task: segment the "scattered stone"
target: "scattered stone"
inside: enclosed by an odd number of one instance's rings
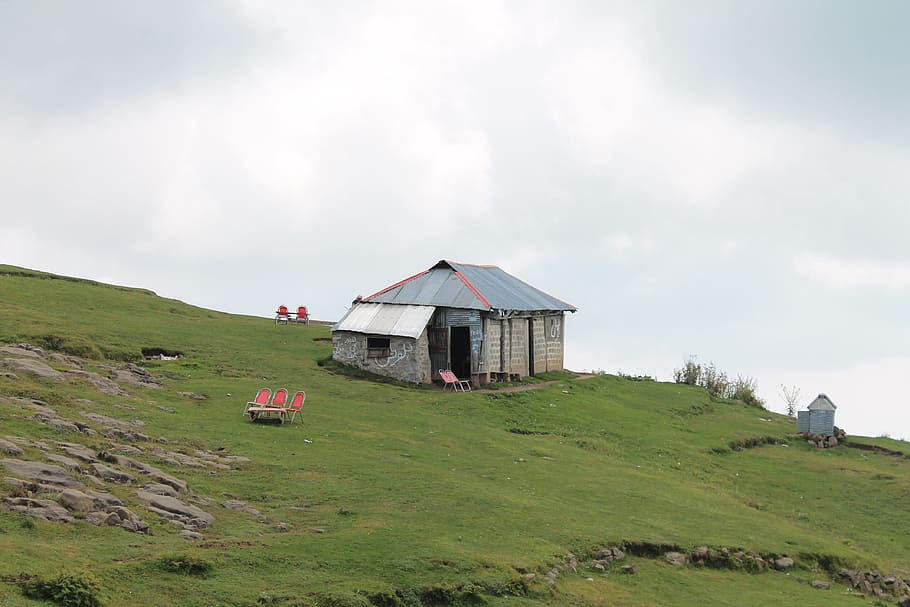
[[[621,570],[623,574],[635,574],[636,572],[636,566],[634,565],[624,565]]]
[[[203,535],[197,532],[186,529],[183,530],[178,533],[182,537],[188,540],[195,541],[200,541],[204,539]]]
[[[820,580],[815,580],[810,584],[813,588],[826,590],[830,589],[830,583],[826,581]]]

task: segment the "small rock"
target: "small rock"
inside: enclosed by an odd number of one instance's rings
[[[179,531],[180,536],[188,540],[195,541],[200,541],[204,539],[204,536],[200,533],[186,529]]]
[[[636,572],[636,566],[634,565],[624,565],[621,570],[623,574],[635,574]]]
[[[826,590],[830,589],[830,583],[826,581],[820,580],[816,580],[811,583],[813,588]]]
[[[676,565],[683,565],[687,562],[687,558],[684,554],[677,552],[669,552],[665,554],[666,560],[670,563]]]
[[[793,568],[795,563],[792,558],[786,557],[781,557],[774,560],[773,565],[774,569],[779,570],[784,570],[788,569]]]
[[[8,455],[17,456],[22,454],[23,450],[13,443],[4,439],[0,439],[0,453],[4,453]]]

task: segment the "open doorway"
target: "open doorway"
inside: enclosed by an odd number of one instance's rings
[[[466,379],[470,380],[471,374],[471,357],[470,334],[470,328],[466,326],[461,327],[451,327],[450,332],[450,336],[451,370],[461,379]]]

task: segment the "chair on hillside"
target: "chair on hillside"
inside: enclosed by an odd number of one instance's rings
[[[275,323],[278,324],[288,324],[290,316],[287,306],[281,305],[276,312]]]
[[[283,424],[285,415],[288,411],[286,407],[288,400],[288,390],[284,388],[278,388],[275,392],[270,401],[263,405],[248,407],[245,413],[249,415],[251,422],[261,418],[278,418]]]
[[[309,320],[309,316],[308,311],[306,306],[299,306],[297,311],[296,322],[301,323],[308,324]]]
[[[470,381],[458,379],[451,370],[438,370],[439,374],[444,382],[444,391],[451,385],[454,391],[471,391]]]
[[[252,407],[256,407],[267,406],[271,399],[272,393],[269,388],[262,388],[257,393],[253,400],[247,402],[242,415],[247,415],[248,410]]]
[[[294,420],[299,414],[302,425],[303,422],[302,413],[303,406],[306,399],[306,392],[300,391],[294,394],[287,408],[287,412],[290,413],[290,423],[293,423]]]
[[[283,388],[280,388],[276,390],[274,395],[269,403],[268,407],[279,408],[284,408],[287,406],[289,393],[287,389]]]

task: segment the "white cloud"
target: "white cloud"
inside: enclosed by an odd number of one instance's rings
[[[552,116],[581,162],[611,173],[615,179],[635,184],[636,188],[653,196],[682,201],[697,206],[716,204],[723,193],[739,179],[755,171],[785,163],[793,152],[788,143],[793,135],[772,126],[746,121],[720,106],[694,105],[682,97],[672,95],[658,79],[636,47],[633,37],[620,21],[605,23],[597,41],[566,46],[551,66],[548,78]]]
[[[842,289],[877,288],[900,290],[910,287],[910,263],[858,259],[846,260],[815,254],[804,253],[793,259],[793,269],[799,275],[820,283],[829,288]]]

